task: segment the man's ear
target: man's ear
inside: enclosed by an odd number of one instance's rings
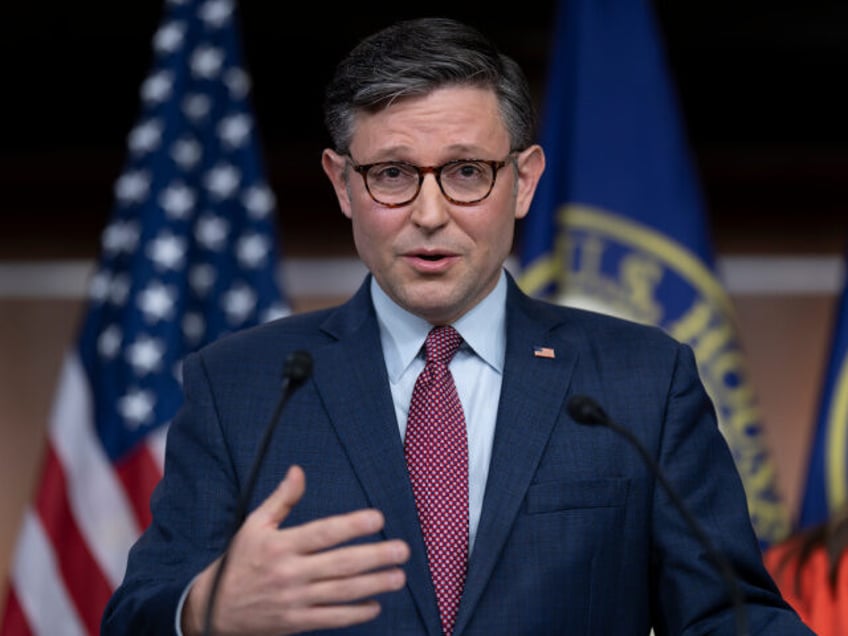
[[[542,147],[538,145],[532,145],[520,153],[516,160],[518,171],[518,187],[516,201],[516,219],[523,218],[528,213],[536,188],[545,168],[545,156]]]
[[[328,148],[323,151],[322,156],[322,166],[334,189],[341,211],[346,217],[350,218],[352,213],[351,209],[350,192],[347,181],[346,173],[347,163],[345,158],[332,150]]]

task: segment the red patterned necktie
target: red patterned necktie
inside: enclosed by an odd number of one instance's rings
[[[438,603],[444,634],[451,635],[466,575],[469,535],[468,464],[467,436],[464,414],[448,364],[462,342],[462,338],[453,327],[445,326],[431,329],[425,344],[427,364],[417,379],[411,400],[404,445],[408,467]]]

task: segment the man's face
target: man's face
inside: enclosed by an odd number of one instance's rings
[[[463,206],[449,202],[441,192],[433,174],[426,174],[417,198],[402,207],[388,208],[372,200],[361,176],[350,168],[346,158],[325,149],[322,166],[332,181],[343,213],[351,219],[354,239],[358,253],[383,290],[402,307],[436,325],[454,321],[480,301],[495,287],[503,264],[512,249],[515,220],[525,215],[545,163],[541,147],[533,146],[515,155],[497,174],[491,195],[476,204]],[[349,154],[358,165],[399,160],[420,166],[436,166],[457,159],[504,160],[510,153],[509,137],[499,112],[494,92],[475,87],[451,87],[437,90],[425,96],[402,99],[376,113],[358,115]]]

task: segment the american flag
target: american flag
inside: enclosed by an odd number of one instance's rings
[[[98,634],[101,615],[110,594],[123,578],[128,549],[151,520],[147,501],[162,472],[166,427],[181,403],[180,362],[187,353],[222,335],[288,313],[288,307],[276,278],[277,258],[274,197],[262,175],[261,157],[249,101],[250,81],[243,65],[233,0],[171,0],[165,4],[162,23],[153,37],[154,67],[141,85],[140,118],[129,134],[127,165],[115,184],[113,216],[102,234],[101,253],[89,286],[86,311],[77,344],[68,352],[60,376],[49,426],[39,485],[29,508],[25,511],[11,567],[7,598],[0,631],[3,636]]]

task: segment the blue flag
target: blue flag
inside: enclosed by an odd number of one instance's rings
[[[820,401],[818,417],[810,454],[806,484],[802,502],[798,525],[802,528],[824,522],[848,503],[848,282],[846,282],[838,307],[830,350],[830,356]]]
[[[558,7],[542,120],[541,142],[547,154],[547,164],[530,213],[521,226],[520,283],[529,294],[590,308],[659,326],[694,349],[700,373],[718,411],[721,428],[733,452],[746,489],[753,525],[764,546],[789,534],[789,519],[776,487],[776,476],[764,443],[759,409],[736,331],[733,307],[717,276],[705,210],[659,33],[648,0],[562,0]]]
[[[288,306],[277,280],[278,255],[274,197],[264,177],[257,133],[249,101],[250,81],[242,60],[233,0],[168,0],[161,25],[153,37],[153,67],[141,86],[141,108],[136,126],[129,132],[126,164],[115,185],[113,214],[101,237],[101,252],[89,288],[79,339],[66,356],[52,412],[38,491],[24,516],[12,564],[10,586],[0,629],[2,636],[98,634],[100,618],[108,598],[123,577],[128,549],[151,519],[147,501],[162,472],[165,432],[181,403],[181,362],[186,354],[226,334],[288,313]]]

